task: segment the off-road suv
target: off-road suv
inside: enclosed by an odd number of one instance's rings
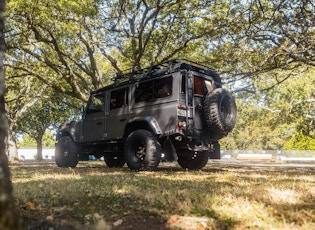
[[[233,96],[226,90],[222,88],[221,79],[217,73],[208,67],[182,59],[176,59],[116,77],[115,82],[110,85],[92,92],[86,107],[82,109],[82,119],[76,122],[67,123],[58,130],[55,157],[57,165],[61,167],[76,167],[78,160],[88,160],[93,155],[97,158],[104,157],[107,167],[122,167],[126,162],[130,169],[135,170],[145,169],[149,170],[157,168],[161,160],[168,161],[177,161],[181,167],[189,169],[199,169],[205,166],[210,158],[216,159],[220,158],[220,147],[218,140],[227,135],[233,128],[236,122],[236,105]]]

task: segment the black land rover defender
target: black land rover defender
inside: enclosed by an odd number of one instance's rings
[[[110,85],[92,92],[86,106],[82,111],[82,119],[64,124],[58,131],[55,155],[56,164],[60,167],[76,167],[79,160],[88,160],[92,154],[97,158],[104,157],[107,167],[122,167],[126,162],[130,169],[135,170],[145,169],[150,170],[157,168],[161,160],[168,161],[177,161],[181,167],[189,169],[200,169],[206,165],[209,159],[220,159],[220,147],[218,140],[227,135],[233,128],[236,122],[236,105],[233,96],[226,90],[222,88],[221,79],[217,73],[208,67],[182,59],[176,59],[116,77],[115,82]]]

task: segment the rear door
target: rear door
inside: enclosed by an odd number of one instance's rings
[[[204,126],[204,121],[203,106],[205,98],[209,92],[213,90],[214,85],[214,81],[208,80],[204,78],[206,77],[199,73],[193,72],[193,79],[194,99],[194,104],[195,108],[194,115],[194,125],[197,130],[202,130]]]
[[[187,121],[188,129],[195,130],[202,130],[204,126],[204,121],[203,106],[206,95],[213,90],[214,85],[214,81],[212,80],[210,76],[206,76],[202,74],[197,72],[191,71],[187,75],[183,75],[182,81],[182,85],[181,89],[182,95],[180,102],[180,104],[184,104],[187,108]],[[180,112],[183,113],[183,111]],[[186,113],[183,114],[186,115]]]

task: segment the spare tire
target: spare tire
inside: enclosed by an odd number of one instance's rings
[[[203,108],[205,117],[206,124],[211,131],[217,134],[226,134],[231,131],[234,127],[236,123],[237,111],[235,100],[231,93],[226,90],[222,88],[217,88],[208,94],[205,99]]]

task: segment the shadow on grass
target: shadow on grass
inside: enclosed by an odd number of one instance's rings
[[[314,176],[315,172],[261,170],[238,168],[219,165],[210,165],[199,171],[187,171],[173,164],[163,164],[154,172],[146,171],[134,172],[125,167],[117,169],[109,169],[101,162],[80,163],[76,169],[58,168],[53,164],[45,162],[34,165],[20,164],[11,165],[12,177],[18,205],[24,218],[28,220],[46,220],[47,216],[52,216],[55,223],[64,226],[71,225],[78,229],[93,227],[94,223],[85,219],[90,214],[98,214],[115,229],[143,229],[144,225],[146,229],[202,229],[200,223],[192,223],[190,227],[185,221],[184,226],[179,226],[171,217],[175,215],[184,216],[206,217],[208,221],[206,225],[211,229],[231,229],[237,226],[242,228],[255,227],[254,222],[266,222],[267,226],[285,227],[284,218],[289,224],[293,222],[298,226],[308,223],[312,226],[312,217],[315,210],[313,189],[314,181],[308,181],[300,176],[310,177]],[[253,213],[246,215],[246,210],[251,207]],[[293,195],[292,199],[288,203],[286,195]],[[276,197],[278,193],[282,193],[283,197]]]

